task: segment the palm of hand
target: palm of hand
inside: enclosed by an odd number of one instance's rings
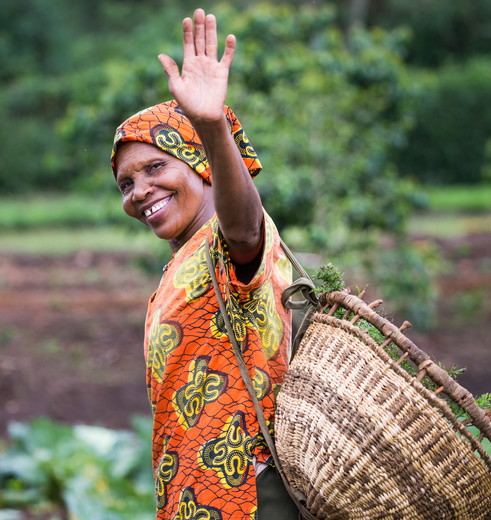
[[[183,112],[192,122],[207,121],[217,121],[223,117],[223,106],[227,95],[228,77],[235,50],[235,37],[231,35],[227,36],[224,54],[221,60],[217,60],[217,40],[216,21],[213,15],[206,16],[203,10],[199,9],[194,12],[194,32],[192,19],[186,18],[183,22],[184,57],[181,75],[174,60],[165,54],[158,56],[168,77],[170,90],[179,104]]]
[[[180,78],[169,78],[169,86],[173,95],[189,119],[216,120],[223,116],[223,108],[227,93],[229,69],[215,59],[204,56],[195,56],[184,59],[182,70]]]

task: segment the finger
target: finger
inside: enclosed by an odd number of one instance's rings
[[[193,21],[189,18],[185,18],[183,21],[183,44],[184,58],[195,56],[195,48],[193,30]]]
[[[203,9],[197,9],[194,14],[194,26],[195,32],[194,37],[195,55],[203,55],[205,52],[205,14]]]
[[[217,40],[216,19],[214,15],[211,14],[206,16],[205,21],[205,39],[206,37],[205,46],[205,51],[207,56],[213,59],[217,60]]]
[[[220,61],[220,63],[224,65],[230,69],[234,56],[236,44],[236,40],[235,35],[229,34],[226,39],[225,48],[224,53]]]
[[[168,78],[168,83],[169,89],[172,95],[176,98],[176,91],[178,90],[180,82],[182,81],[180,76],[179,69],[176,63],[173,59],[168,56],[164,54],[159,54],[158,58],[161,63]]]
[[[175,79],[180,77],[179,69],[175,61],[169,56],[164,54],[159,54],[158,58],[164,69],[169,81],[169,83]]]

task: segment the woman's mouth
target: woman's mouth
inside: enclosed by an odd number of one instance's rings
[[[169,202],[171,198],[172,197],[167,198],[159,201],[154,204],[149,208],[144,211],[144,214],[147,219],[151,217],[164,208]]]

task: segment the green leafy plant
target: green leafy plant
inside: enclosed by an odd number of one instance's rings
[[[316,294],[320,294],[325,292],[336,291],[342,291],[345,287],[345,283],[343,279],[342,280],[343,275],[339,271],[332,263],[328,263],[328,264],[321,266],[318,271],[314,276],[315,279],[321,282],[321,286],[316,288]]]
[[[0,509],[61,509],[66,511],[69,518],[81,520],[150,520],[155,517],[155,505],[149,442],[151,435],[151,422],[148,418],[138,417],[133,420],[134,431],[118,431],[100,427],[79,425],[73,426],[55,422],[43,418],[35,420],[28,424],[12,423],[9,427],[10,442],[0,457]]]

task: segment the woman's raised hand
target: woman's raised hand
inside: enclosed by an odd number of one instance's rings
[[[183,37],[184,55],[181,75],[175,61],[167,55],[160,54],[159,59],[168,77],[170,91],[177,101],[185,115],[194,123],[216,121],[223,118],[223,108],[227,93],[229,71],[233,60],[235,49],[235,38],[232,34],[227,36],[224,53],[220,61],[218,61],[217,54],[218,47],[217,40],[216,20],[213,14],[206,15],[202,9],[197,9],[194,13],[194,31],[192,19],[186,17],[183,22]]]

